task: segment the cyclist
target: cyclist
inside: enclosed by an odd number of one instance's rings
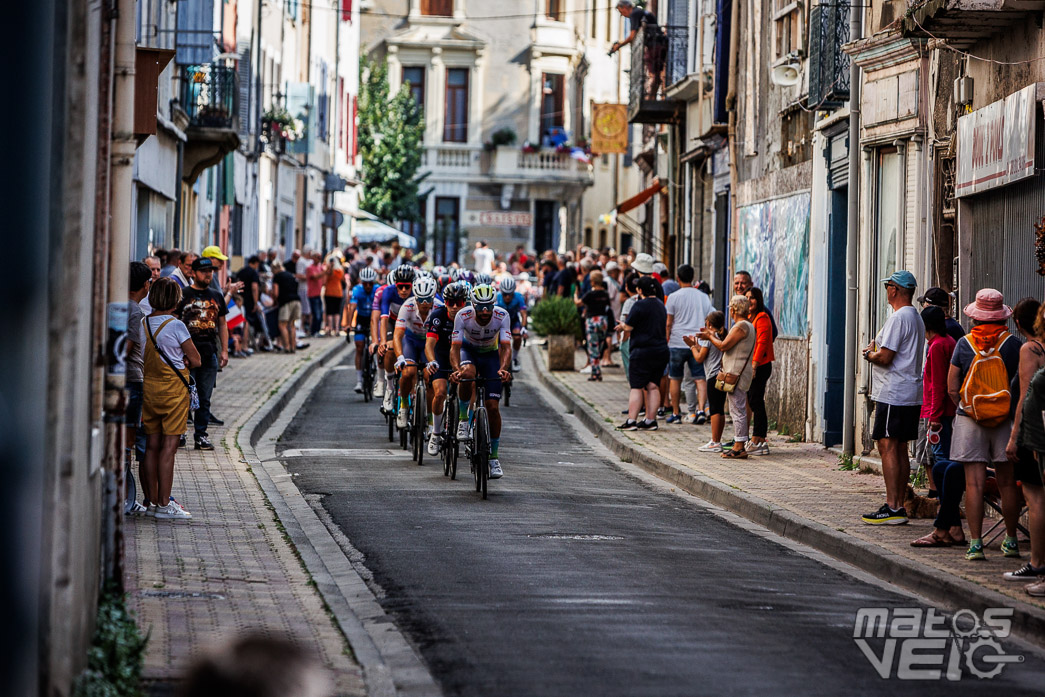
[[[425,322],[431,313],[434,304],[437,285],[434,279],[426,275],[419,275],[412,284],[413,297],[409,298],[401,307],[396,321],[393,340],[396,357],[395,367],[402,370],[400,381],[400,404],[397,416],[397,426],[402,429],[407,427],[408,419],[408,397],[413,391],[416,384],[418,367],[423,368],[425,364],[426,332]]]
[[[411,297],[415,271],[411,266],[401,265],[389,274],[389,284],[382,294],[380,310],[379,339],[379,355],[383,360],[385,371],[385,392],[382,408],[385,413],[391,413],[394,408],[395,395],[393,387],[394,383],[396,355],[393,344],[393,332],[401,306]]]
[[[461,283],[452,283],[443,288],[443,298],[444,306],[437,307],[430,313],[425,325],[427,330],[425,352],[427,360],[426,373],[432,385],[432,412],[435,426],[428,445],[428,453],[434,456],[439,453],[445,421],[445,403],[451,366],[450,355],[454,322],[457,315],[468,303],[469,290]]]
[[[500,285],[500,291],[497,296],[497,305],[505,310],[509,316],[513,347],[512,372],[518,372],[521,368],[519,361],[518,354],[521,347],[523,330],[527,325],[527,319],[528,311],[526,302],[522,294],[516,292],[516,286],[515,279],[510,275],[504,277]]]
[[[372,354],[378,354],[377,364],[378,370],[375,376],[374,393],[375,397],[383,398],[385,391],[385,380],[382,374],[384,368],[383,363],[380,359],[384,342],[380,335],[380,327],[381,307],[384,291],[390,287],[384,274],[381,274],[374,294],[370,319],[370,350]]]
[[[488,412],[491,444],[490,479],[502,478],[503,474],[498,455],[501,427],[499,404],[502,382],[512,378],[508,370],[511,360],[511,335],[508,314],[503,308],[496,307],[496,293],[490,285],[478,285],[472,290],[471,297],[472,306],[463,309],[455,317],[450,357],[455,379],[474,379],[478,373],[486,382],[487,397],[486,406]],[[460,405],[465,406],[471,401],[472,383],[462,383]],[[468,438],[468,422],[463,418],[458,434],[460,438]]]
[[[490,285],[491,287],[494,285],[494,281],[493,277],[489,274],[483,273],[476,273],[474,279],[474,284],[478,286],[479,285]]]
[[[345,307],[342,325],[346,327],[354,326],[355,358],[357,376],[356,393],[362,393],[364,343],[371,334],[371,319],[376,290],[377,275],[373,268],[367,267],[362,267],[358,275],[360,281],[352,290],[349,304]]]

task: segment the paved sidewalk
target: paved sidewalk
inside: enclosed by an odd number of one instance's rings
[[[165,694],[169,684],[177,681],[193,658],[213,643],[254,630],[273,636],[290,637],[314,649],[331,672],[338,695],[365,695],[362,671],[277,521],[255,478],[235,444],[237,431],[287,380],[344,339],[312,339],[310,348],[293,355],[259,353],[248,359],[234,359],[219,376],[212,409],[227,425],[209,429],[216,449],[211,452],[193,450],[191,444],[177,455],[173,494],[193,515],[192,521],[159,521],[149,518],[126,518],[126,589],[140,626],[150,634],[144,677],[155,693]]]
[[[796,442],[777,434],[769,435],[771,454],[738,461],[724,460],[718,455],[701,453],[696,450],[710,440],[710,425],[669,425],[661,418],[658,432],[617,432],[613,429],[627,418],[620,413],[627,405],[628,388],[622,368],[605,368],[603,382],[587,382],[588,376],[575,372],[548,372],[545,351],[535,348],[531,365],[535,365],[555,392],[555,384],[565,388],[564,395],[594,416],[589,425],[620,444],[627,444],[680,470],[707,478],[736,491],[751,495],[766,511],[786,511],[803,520],[812,521],[840,534],[829,546],[851,540],[854,547],[883,560],[895,559],[906,560],[908,569],[925,571],[921,586],[952,576],[1002,594],[1027,610],[1045,608],[1045,600],[1028,596],[1022,589],[1025,584],[1003,581],[1002,573],[1019,567],[1029,559],[1029,543],[1020,543],[1024,559],[1005,559],[999,550],[1000,538],[987,548],[987,562],[966,562],[963,547],[915,549],[908,543],[932,530],[932,519],[912,519],[908,525],[871,527],[861,522],[860,514],[877,509],[883,501],[884,485],[880,474],[839,470],[838,456],[818,445]],[[727,422],[724,440],[732,438],[731,424]],[[579,351],[575,365],[584,365],[584,357]],[[874,565],[873,557],[865,567]],[[837,556],[831,549],[822,550]],[[994,522],[988,519],[985,528]]]

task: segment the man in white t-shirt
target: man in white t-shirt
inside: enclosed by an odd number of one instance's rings
[[[922,398],[922,363],[925,339],[925,327],[920,315],[912,303],[917,282],[909,271],[900,270],[883,280],[888,303],[893,310],[881,331],[862,354],[871,365],[872,381],[871,397],[875,402],[875,418],[872,436],[878,443],[886,489],[886,502],[879,510],[861,517],[864,522],[870,524],[903,524],[909,521],[903,504],[910,473],[908,442],[917,438]]]
[[[476,273],[492,275],[495,256],[494,252],[488,246],[486,240],[482,240],[476,243],[476,247],[473,253],[473,258],[475,262],[474,268]]]
[[[667,324],[666,329],[670,356],[669,365],[670,391],[673,414],[667,419],[668,423],[681,423],[680,404],[681,385],[687,364],[697,387],[697,404],[690,406],[695,409],[695,422],[704,423],[704,411],[707,398],[707,385],[703,364],[697,361],[683,337],[696,334],[705,324],[707,316],[713,309],[709,296],[692,285],[695,275],[693,267],[683,263],[676,272],[679,288],[666,297]]]

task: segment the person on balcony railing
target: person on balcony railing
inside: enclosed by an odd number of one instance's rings
[[[616,6],[621,15],[629,19],[630,32],[626,38],[613,44],[610,51],[610,55],[618,51],[625,45],[632,44],[641,30],[646,26],[643,47],[643,62],[645,69],[644,98],[655,98],[663,82],[662,78],[665,62],[667,41],[662,31],[657,25],[657,20],[654,14],[636,6],[632,0],[618,0]]]

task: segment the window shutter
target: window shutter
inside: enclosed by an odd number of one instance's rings
[[[238,83],[239,99],[238,109],[239,125],[239,133],[245,145],[252,132],[256,132],[258,124],[251,120],[252,105],[250,97],[252,93],[253,82],[252,78],[250,41],[239,41]]]
[[[214,0],[196,0],[179,3],[176,37],[176,62],[180,65],[198,65],[211,63],[215,33],[214,26]]]

